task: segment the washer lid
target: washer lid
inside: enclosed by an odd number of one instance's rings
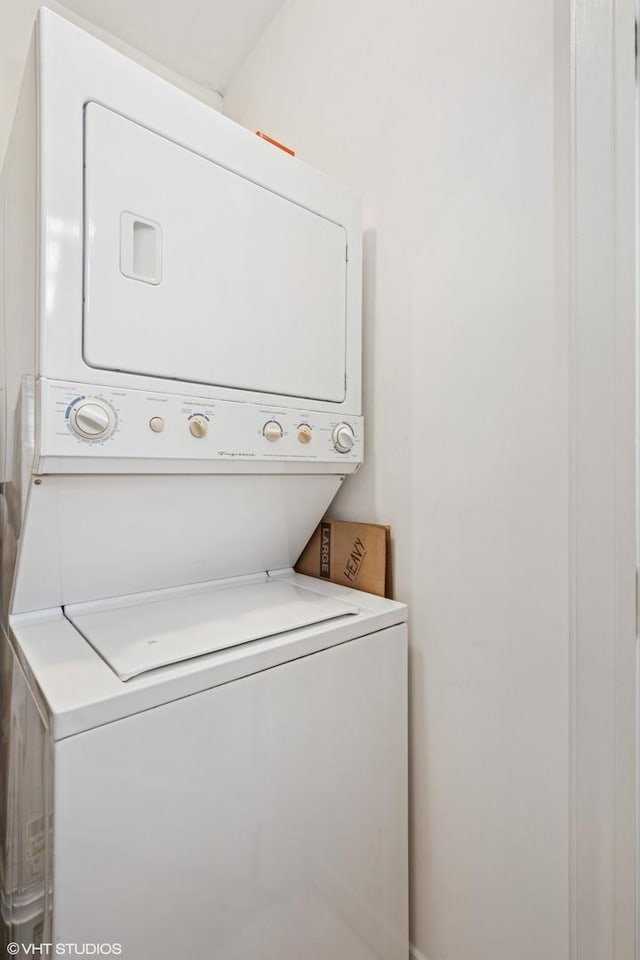
[[[248,642],[339,617],[360,613],[357,606],[285,581],[266,580],[261,582],[158,598],[139,600],[126,598],[105,609],[104,602],[70,605],[65,608],[65,615],[122,681],[157,668]]]

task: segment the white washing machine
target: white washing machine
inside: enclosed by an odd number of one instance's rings
[[[362,462],[360,309],[361,241],[360,204],[350,191],[274,148],[45,9],[39,15],[2,180],[4,365],[2,375],[2,732],[1,909],[6,936],[25,957],[41,942],[58,955],[118,955],[133,960],[185,957],[318,960],[407,957],[407,759],[406,608],[400,604],[297,575],[291,566],[342,483]]]

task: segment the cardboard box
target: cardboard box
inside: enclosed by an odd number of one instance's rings
[[[294,570],[299,573],[328,580],[332,582],[381,596],[391,598],[392,589],[390,537],[390,527],[376,524],[347,522],[325,518],[320,523],[298,560]]]

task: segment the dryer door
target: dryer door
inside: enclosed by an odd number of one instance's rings
[[[93,367],[292,397],[340,402],[345,398],[346,350],[346,230],[341,226],[93,102],[85,107],[85,255],[84,358]]]

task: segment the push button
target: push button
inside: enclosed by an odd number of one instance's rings
[[[150,429],[155,433],[160,433],[164,430],[165,426],[165,420],[161,417],[154,417],[150,419],[149,424]]]

